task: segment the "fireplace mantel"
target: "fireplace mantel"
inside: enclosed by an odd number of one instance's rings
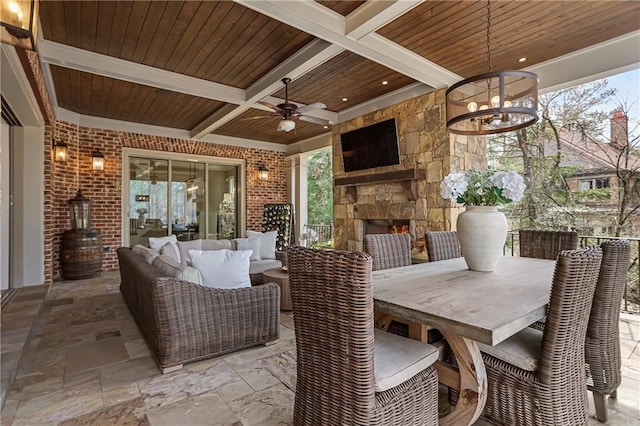
[[[426,170],[414,168],[407,170],[384,172],[348,177],[337,178],[333,181],[335,186],[346,186],[346,191],[347,199],[351,202],[355,202],[357,198],[357,186],[384,183],[401,182],[405,182],[405,191],[409,200],[414,201],[417,199],[417,181],[426,179]]]

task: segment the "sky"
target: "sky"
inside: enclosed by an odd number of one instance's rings
[[[618,89],[617,97],[612,99],[611,102],[596,108],[606,111],[612,111],[619,106],[619,102],[615,99],[619,99],[624,103],[631,106],[628,113],[629,123],[630,140],[634,138],[640,130],[638,124],[640,121],[640,68],[629,71],[605,78],[608,80],[608,87]],[[604,136],[608,138],[610,127],[605,125],[604,130]]]
[[[629,118],[635,117],[637,119],[640,115],[640,69],[636,69],[607,78],[610,87],[619,89],[619,96],[623,101],[625,100],[629,103],[635,102],[632,108]],[[616,108],[615,104],[610,105],[611,109]]]

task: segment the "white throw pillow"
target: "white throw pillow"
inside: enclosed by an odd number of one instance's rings
[[[231,288],[242,288],[251,286],[249,274],[251,250],[237,250],[235,251],[224,249],[207,251],[197,250],[188,250],[190,255],[193,267],[199,270],[202,276],[204,284],[209,287],[233,289]]]
[[[254,231],[247,230],[246,233],[248,238],[260,238],[260,255],[261,259],[276,259],[275,251],[276,247],[276,242],[278,231],[271,231],[262,233]]]
[[[175,235],[171,235],[163,237],[149,237],[149,245],[151,249],[159,253],[164,245],[168,242],[174,245],[176,252],[179,255],[180,252],[177,245],[177,239]],[[180,262],[180,260],[177,261]]]
[[[160,252],[161,255],[166,255],[170,257],[178,263],[180,263],[180,257],[178,249],[176,244],[172,244],[171,242],[167,242],[166,244],[161,247]]]
[[[261,240],[258,238],[247,238],[243,239],[239,237],[236,241],[237,246],[237,250],[251,250],[252,252],[250,259],[252,261],[257,261],[261,260],[260,254],[261,244]]]

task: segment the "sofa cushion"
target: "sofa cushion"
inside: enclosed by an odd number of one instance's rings
[[[230,289],[235,288],[251,287],[251,283],[249,275],[249,269],[251,250],[224,250],[189,250],[189,255],[191,259],[193,266],[199,270],[202,276],[205,285],[209,287],[222,288],[226,288]]]
[[[539,359],[541,355],[541,351],[543,332],[532,328],[528,327],[493,347],[479,342],[478,346],[481,351],[510,364],[514,365],[526,371],[536,371],[538,367]]]
[[[150,248],[140,244],[136,244],[132,249],[133,253],[134,253],[142,257],[150,266],[153,262],[153,260],[160,254]]]
[[[189,254],[189,250],[219,250],[226,249],[230,250],[234,249],[230,240],[196,239],[198,240],[186,241],[178,241],[177,244],[179,250],[181,262],[184,265],[192,266],[191,258]]]
[[[248,238],[260,238],[260,255],[261,259],[276,259],[275,250],[276,252],[276,247],[277,231],[271,231],[262,233],[254,231],[247,230],[246,234]]]
[[[266,270],[271,269],[278,268],[282,267],[282,262],[278,260],[265,259],[267,260],[251,261],[250,266],[249,274],[256,274],[264,272]]]
[[[202,285],[204,284],[202,277],[199,271],[195,268],[183,265],[178,263],[172,258],[166,255],[159,255],[154,260],[152,264],[163,276],[165,276]]]
[[[172,244],[176,247],[176,251],[179,252],[177,245],[177,237],[174,235],[168,235],[170,236],[158,237],[149,237],[149,245],[151,249],[159,253],[160,253],[162,247],[168,242]]]
[[[374,363],[375,391],[380,392],[395,387],[411,378],[434,363],[438,358],[438,351],[436,347],[429,344],[406,338],[377,329],[374,329]]]
[[[177,246],[171,243],[172,242],[167,242],[160,250],[160,254],[162,255],[166,255],[170,257],[176,261],[177,263],[181,263],[179,254]]]
[[[261,241],[259,238],[241,238],[233,240],[236,242],[237,250],[251,250],[252,252],[250,259],[252,261],[260,261],[261,259],[260,255]]]

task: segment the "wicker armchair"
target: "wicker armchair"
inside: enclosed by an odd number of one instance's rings
[[[437,406],[438,382],[436,372],[431,364],[437,359],[437,351],[430,345],[407,339],[374,329],[373,322],[373,295],[371,281],[371,257],[363,253],[332,250],[317,250],[294,246],[288,249],[289,271],[294,315],[297,356],[297,376],[293,425],[438,425]],[[417,349],[420,354],[411,364],[420,363],[422,369],[415,373],[406,374],[406,356]],[[386,365],[401,373],[393,380],[379,369]],[[386,380],[387,387],[381,384]]]
[[[556,260],[561,251],[566,250],[577,250],[579,237],[578,233],[574,231],[559,231],[537,230],[519,230],[519,242],[520,256],[543,259]]]
[[[613,240],[602,243],[603,258],[590,315],[585,346],[585,360],[587,364],[587,386],[592,391],[596,413],[596,417],[599,421],[607,422],[606,394],[616,398],[615,392],[621,381],[621,362],[619,332],[619,326],[620,306],[626,282],[626,275],[630,260],[630,243],[625,240]]]
[[[372,270],[379,270],[411,265],[411,239],[409,234],[367,234],[364,238],[364,251],[372,257]]]
[[[480,345],[487,373],[488,383],[487,401],[481,418],[491,423],[513,425],[587,425],[587,388],[584,357],[585,340],[590,310],[602,258],[602,251],[598,246],[585,249],[561,252],[556,263],[545,329],[541,331],[527,328],[494,347]]]
[[[459,242],[456,231],[430,231],[425,234],[425,238],[426,246],[429,262],[438,261],[461,257],[462,256]]]

